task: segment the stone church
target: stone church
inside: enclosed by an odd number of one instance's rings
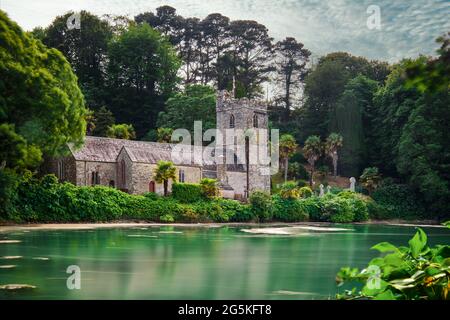
[[[223,161],[210,163],[187,161],[185,156],[181,159],[173,159],[173,150],[176,144],[149,142],[86,136],[84,144],[81,148],[76,149],[73,145],[68,145],[68,156],[52,160],[47,163],[47,171],[56,175],[60,181],[67,181],[79,186],[105,185],[133,194],[141,194],[147,192],[163,193],[163,185],[157,183],[154,179],[154,170],[157,166],[158,161],[162,160],[174,162],[176,167],[177,182],[199,183],[202,178],[217,178],[223,196],[227,198],[244,199],[254,190],[270,191],[270,176],[267,172],[268,166],[252,163],[249,159],[253,149],[249,147],[251,143],[247,137],[244,142],[245,150],[242,157],[235,156],[232,163],[224,160],[231,154],[226,151],[238,143],[236,137],[231,143],[228,141],[216,146],[214,150],[222,150],[222,157]],[[218,91],[216,108],[217,129],[223,131],[253,130],[268,129],[267,105],[263,102],[246,99],[237,99],[233,97],[226,91]],[[256,142],[268,144],[267,134],[256,137],[266,140]],[[173,182],[169,181],[169,191]]]

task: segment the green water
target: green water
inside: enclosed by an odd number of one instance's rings
[[[11,268],[0,268],[0,284],[30,284],[38,288],[13,293],[0,290],[0,298],[5,299],[328,299],[336,294],[335,275],[340,267],[348,265],[362,267],[378,253],[368,248],[379,242],[388,241],[398,245],[405,244],[414,232],[414,228],[401,226],[353,225],[334,225],[345,230],[330,231],[326,230],[283,229],[295,234],[285,235],[255,234],[242,231],[246,226],[198,227],[144,227],[79,230],[20,230],[0,232],[0,240],[18,240],[18,243],[0,243],[0,266],[16,266]],[[81,290],[69,290],[66,285],[67,277],[66,268],[71,265],[78,265],[81,270]],[[428,233],[430,244],[450,243],[450,230],[443,228],[423,228]],[[22,256],[14,259],[4,259],[8,257]]]

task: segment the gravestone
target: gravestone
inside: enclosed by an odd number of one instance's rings
[[[356,180],[354,177],[352,177],[349,179],[350,183],[350,191],[355,192],[355,188]]]
[[[322,184],[320,184],[320,190],[319,197],[323,197],[324,195],[324,185]]]

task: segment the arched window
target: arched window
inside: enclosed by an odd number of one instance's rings
[[[59,160],[57,166],[58,164],[57,172],[58,178],[60,181],[64,180],[64,164],[63,160]]]
[[[229,122],[230,122],[229,124],[230,128],[235,128],[235,119],[234,115],[230,115],[230,119]]]
[[[184,183],[185,181],[185,171],[183,170],[179,170],[179,175],[178,180],[180,183]]]
[[[258,116],[259,115],[255,114],[253,116],[253,126],[254,128],[258,128]]]
[[[91,183],[92,185],[96,185],[100,184],[100,180],[99,173],[98,171],[93,171],[91,174]]]
[[[123,160],[121,160],[120,167],[120,177],[121,181],[120,182],[122,187],[125,187],[126,181],[125,163],[125,161]]]

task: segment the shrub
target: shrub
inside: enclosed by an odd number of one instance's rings
[[[307,198],[303,198],[299,200],[302,204],[303,205],[303,209],[308,213],[309,219],[309,220],[314,221],[321,221],[321,201],[319,197],[312,196]]]
[[[299,197],[299,190],[296,183],[294,182],[285,182],[287,183],[283,183],[280,189],[280,194],[282,198],[287,199],[298,199]]]
[[[7,169],[0,170],[0,220],[11,220],[18,221],[17,213],[14,205],[17,200],[17,190],[21,179],[13,172]]]
[[[286,199],[276,194],[273,198],[274,212],[273,216],[276,220],[288,222],[301,221],[307,221],[309,218],[308,211],[305,204],[298,199]]]
[[[377,189],[380,184],[381,180],[381,176],[377,167],[368,167],[370,168],[365,168],[361,176],[360,177],[360,181],[362,185],[369,193],[371,195],[373,191]]]
[[[199,201],[201,201],[203,197],[203,193],[200,184],[180,183],[173,183],[172,188],[172,197],[177,200],[183,203],[191,203]]]
[[[321,219],[323,221],[330,221],[336,223],[346,223],[354,221],[354,212],[352,208],[348,199],[339,197],[340,196],[331,195],[327,194],[327,195],[321,198],[321,208],[322,212]]]
[[[154,192],[147,192],[143,194],[143,196],[150,200],[156,200],[162,197],[158,194]]]
[[[301,187],[299,190],[299,196],[302,198],[308,198],[312,196],[313,194],[313,190],[312,192],[311,188],[307,187]]]
[[[272,219],[272,203],[270,194],[260,191],[254,191],[250,196],[250,201],[252,213],[256,217],[261,221],[266,221]]]
[[[160,221],[163,222],[170,223],[175,221],[174,217],[170,214],[167,214],[160,216]]]
[[[420,218],[426,216],[424,206],[419,199],[421,198],[408,186],[400,184],[390,184],[381,186],[373,192],[372,197],[380,207],[379,215],[378,219],[384,219],[401,218],[405,219]]]
[[[305,180],[297,180],[297,187],[301,188],[302,187],[309,186],[309,182]]]
[[[204,196],[211,199],[219,196],[219,191],[217,179],[203,178],[200,182],[201,189]]]

